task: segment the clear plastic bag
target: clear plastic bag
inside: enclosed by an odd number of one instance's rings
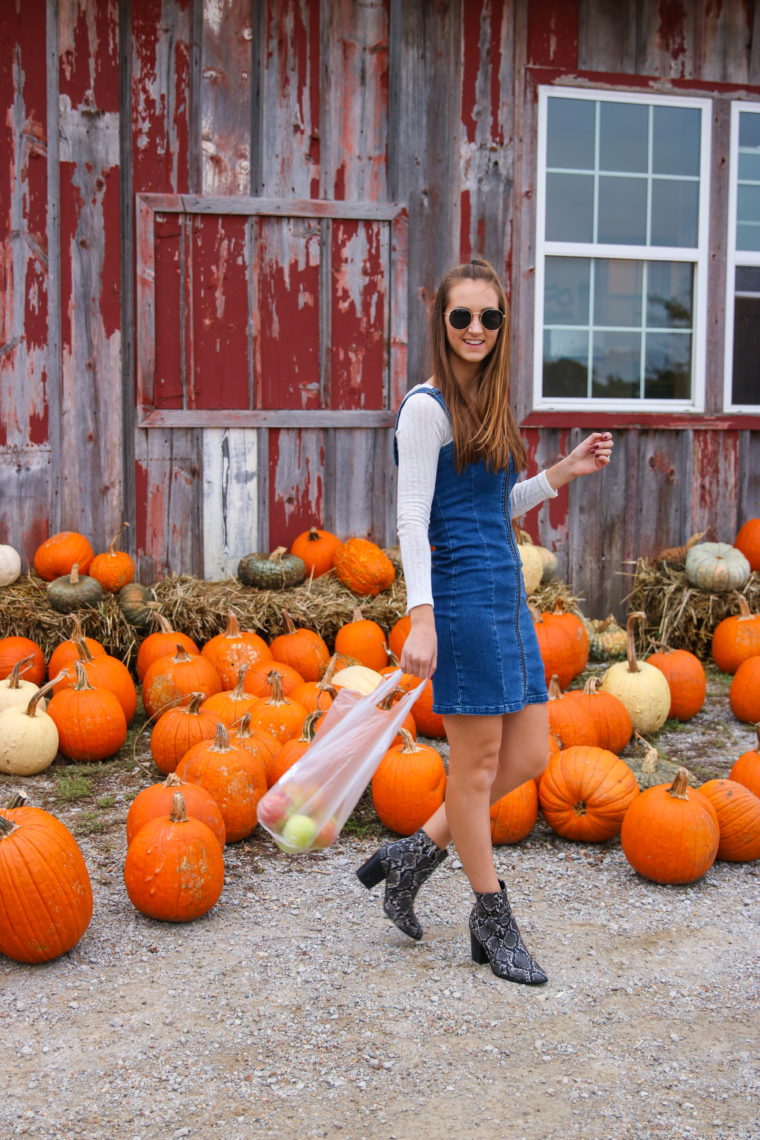
[[[306,752],[264,795],[258,805],[258,820],[284,851],[291,853],[324,848],[335,841],[412,706],[423,690],[425,681],[411,690],[388,710],[377,706],[396,689],[402,673],[399,668],[371,693],[365,696],[343,688],[323,718],[313,741]]]

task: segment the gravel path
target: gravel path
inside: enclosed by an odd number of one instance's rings
[[[530,1140],[756,1140],[760,1135],[758,1032],[760,1025],[760,865],[716,864],[698,884],[667,889],[644,881],[630,869],[617,842],[595,846],[568,844],[539,822],[527,840],[496,854],[526,941],[550,976],[548,986],[534,989],[501,981],[469,960],[469,886],[454,856],[422,887],[417,910],[426,932],[421,944],[406,939],[381,914],[381,888],[365,892],[353,872],[379,841],[347,834],[329,851],[287,857],[261,836],[225,849],[226,883],[219,903],[205,918],[182,927],[154,922],[133,910],[122,883],[127,796],[116,800],[112,830],[79,837],[93,883],[96,913],[79,946],[58,961],[31,969],[0,958],[0,1030],[3,1042],[0,1129],[5,1137],[120,1139],[344,1137],[348,1140],[454,1140],[474,1134]],[[750,729],[712,721],[705,730],[730,736],[717,771],[753,743]],[[139,770],[121,778],[135,789],[148,782]],[[57,812],[70,824],[82,807]]]

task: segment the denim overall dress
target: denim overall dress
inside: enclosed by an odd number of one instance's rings
[[[458,474],[453,441],[440,448],[428,535],[432,550],[432,589],[438,648],[437,668],[433,677],[434,711],[441,714],[494,715],[520,711],[525,705],[548,701],[543,664],[527,599],[509,508],[509,495],[517,477],[511,457],[508,470],[490,471],[483,460],[468,465]],[[439,389],[420,387],[404,397],[398,415],[409,396],[433,398],[449,414]],[[399,461],[394,437],[394,455]]]

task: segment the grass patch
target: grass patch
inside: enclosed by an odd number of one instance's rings
[[[346,821],[342,830],[342,834],[359,838],[376,837],[382,837],[387,834],[375,811],[371,795],[371,790],[367,789],[357,804],[353,812]]]
[[[73,826],[74,835],[87,835],[101,833],[107,829],[110,825],[110,821],[104,816],[100,810],[93,809],[82,813],[78,817]]]
[[[114,806],[116,799],[113,794],[108,794],[100,797],[95,800],[95,806],[102,811]]]
[[[60,801],[70,803],[86,798],[92,793],[92,778],[80,772],[63,774],[58,781],[54,797]]]

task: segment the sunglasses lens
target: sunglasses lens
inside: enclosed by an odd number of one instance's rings
[[[503,320],[503,315],[501,311],[497,309],[486,309],[481,314],[481,323],[486,330],[495,331],[501,327]]]
[[[472,320],[472,314],[470,310],[466,308],[456,308],[450,311],[448,319],[450,324],[454,329],[461,330],[467,329]]]

